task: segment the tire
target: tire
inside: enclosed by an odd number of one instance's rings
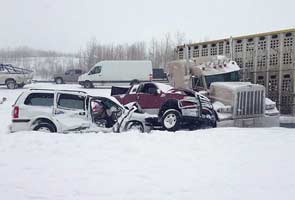
[[[126,131],[132,130],[136,130],[140,132],[141,133],[145,132],[144,131],[144,128],[141,122],[129,122],[126,127]]]
[[[85,81],[84,86],[84,88],[93,88],[93,84],[89,81]]]
[[[135,79],[130,82],[130,86],[135,85],[140,83],[141,82],[137,79]]]
[[[45,132],[49,133],[49,132],[51,133],[56,132],[55,127],[51,124],[46,122],[42,122],[38,124],[37,123],[37,127],[36,125],[33,130],[36,131]]]
[[[58,84],[63,84],[64,82],[62,78],[59,77],[55,79],[55,83]]]
[[[171,110],[166,112],[165,112],[162,118],[162,125],[166,130],[171,131],[175,131],[179,130],[180,127],[181,115],[177,110]]]
[[[15,81],[13,80],[9,80],[7,81],[6,82],[7,88],[10,89],[16,89],[17,87],[17,85]]]

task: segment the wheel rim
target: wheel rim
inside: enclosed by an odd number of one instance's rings
[[[15,88],[15,84],[13,82],[9,82],[8,85],[9,90],[10,89],[14,89]]]
[[[62,82],[62,80],[60,78],[56,80],[57,84],[61,84]]]
[[[175,114],[171,113],[167,115],[164,120],[164,126],[168,129],[173,128],[176,124],[177,120],[177,116]]]
[[[128,130],[131,130],[143,132],[143,129],[141,125],[139,124],[133,124],[129,126]]]
[[[37,129],[37,131],[49,133],[52,131],[47,127],[39,127],[41,128]]]
[[[90,82],[86,82],[85,85],[86,88],[90,88],[91,86]]]

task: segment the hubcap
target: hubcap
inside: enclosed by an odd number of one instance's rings
[[[129,127],[129,131],[130,130],[142,131],[142,127],[139,125],[132,125]]]
[[[37,131],[49,133],[51,132],[49,128],[45,127],[40,127]]]
[[[169,114],[165,117],[164,122],[165,127],[169,129],[174,127],[176,125],[177,119],[176,115],[171,113]]]
[[[61,84],[62,82],[62,80],[61,79],[57,79],[57,84]]]
[[[8,83],[9,90],[10,89],[11,89],[15,88],[15,84],[12,82]]]
[[[91,86],[92,85],[88,82],[86,82],[85,85],[86,88],[90,88]]]

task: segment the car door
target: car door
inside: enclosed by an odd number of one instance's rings
[[[158,112],[165,97],[164,96],[162,92],[155,84],[151,83],[145,83],[138,91],[137,93],[136,100],[144,111],[150,114],[158,114]]]
[[[72,80],[72,82],[77,82],[78,81],[78,77],[82,74],[82,70],[80,69],[75,69],[74,72],[75,70],[74,76]]]
[[[69,70],[65,72],[64,81],[67,82],[72,82],[73,79],[75,74],[75,70]]]
[[[131,102],[137,102],[137,94],[138,88],[141,86],[139,85],[133,85],[128,92],[128,94],[126,95],[118,95],[119,97],[120,104],[121,102],[124,106],[125,105]],[[123,99],[120,99],[121,98]]]
[[[61,127],[62,131],[72,131],[81,130],[89,127],[91,123],[90,119],[89,121],[89,116],[86,104],[86,94],[81,92],[62,92],[58,91],[56,94],[56,98],[54,106],[54,117],[59,123]]]

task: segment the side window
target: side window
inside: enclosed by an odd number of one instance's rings
[[[53,106],[54,93],[31,93],[26,99],[24,103],[25,105],[36,106],[46,106],[48,107]]]
[[[141,87],[139,92],[142,93],[149,94],[153,94],[157,91],[157,87],[153,84],[145,84],[142,88]]]
[[[69,75],[71,71],[72,70],[67,70],[65,73],[65,75]]]
[[[200,77],[198,77],[193,80],[195,81],[194,85],[198,87],[204,87],[203,84],[202,78]]]
[[[59,97],[57,104],[59,108],[60,107],[70,109],[79,109],[84,110],[85,108],[85,97],[83,96],[68,94],[60,94]]]
[[[75,71],[76,74],[81,74],[82,72],[83,71],[78,69],[76,70]]]
[[[97,74],[101,73],[102,66],[101,68],[101,66],[97,66],[91,70],[90,74]]]

